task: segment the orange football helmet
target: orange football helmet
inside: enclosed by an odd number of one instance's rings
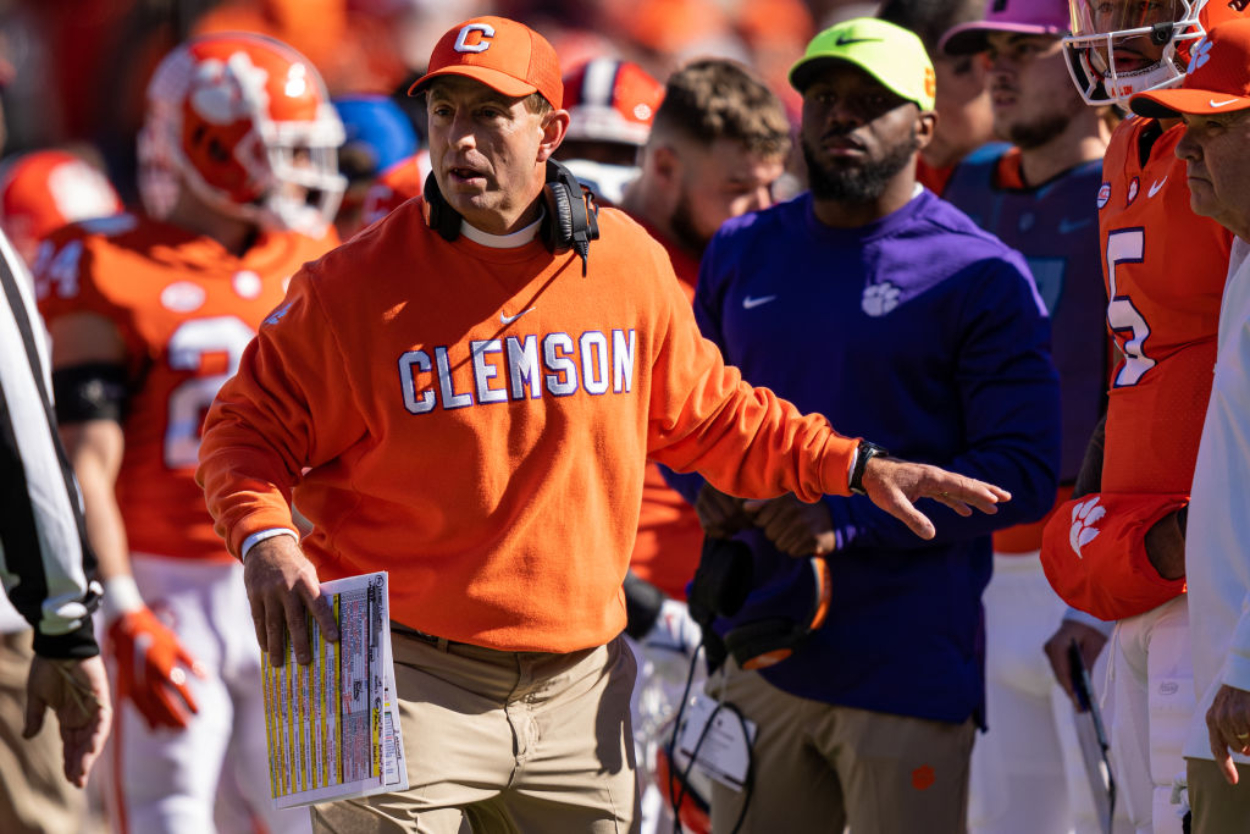
[[[27,153],[6,162],[0,170],[0,225],[20,254],[30,263],[40,241],[56,229],[73,222],[116,214],[124,209],[120,199],[105,175],[78,156],[59,150],[45,150]]]
[[[1069,0],[1072,34],[1062,40],[1071,77],[1087,104],[1124,103],[1135,94],[1175,86],[1183,80],[1189,64],[1190,51],[1213,27],[1226,20],[1243,17],[1250,5],[1246,0],[1154,0],[1148,3],[1137,0]],[[1142,52],[1145,44],[1162,47],[1161,57],[1151,62]]]
[[[148,87],[146,119],[138,140],[140,195],[149,214],[163,220],[174,208],[184,185],[214,209],[270,229],[289,229],[319,235],[334,215],[347,183],[338,172],[337,149],[344,141],[344,130],[316,68],[294,49],[276,40],[253,34],[227,33],[194,38],[175,49],[160,63]]]
[[[654,117],[664,94],[664,86],[635,63],[606,58],[587,61],[564,78],[565,106],[571,116],[566,140],[614,142],[638,146],[646,144]]]

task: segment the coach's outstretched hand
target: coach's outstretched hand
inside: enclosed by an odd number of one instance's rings
[[[998,503],[1010,500],[1011,494],[996,486],[933,466],[877,456],[868,461],[862,477],[862,485],[870,500],[879,507],[902,521],[918,536],[925,540],[934,538],[935,529],[931,521],[913,505],[921,498],[931,498],[949,507],[962,516],[970,516],[974,508],[988,514],[996,513]]]
[[[329,602],[321,592],[316,570],[302,552],[293,536],[281,535],[258,542],[247,554],[244,567],[244,579],[257,638],[262,651],[268,653],[272,665],[279,666],[284,663],[286,634],[290,633],[296,661],[301,664],[310,663],[311,657],[305,614],[311,613],[326,639],[334,643],[339,639],[338,631]]]

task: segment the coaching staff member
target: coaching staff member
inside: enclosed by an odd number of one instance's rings
[[[27,682],[24,738],[32,739],[42,726],[45,712],[50,706],[57,716],[62,742],[65,778],[80,788],[85,786],[90,769],[103,748],[112,717],[107,677],[92,630],[90,610],[99,598],[99,586],[88,580],[96,562],[86,542],[77,487],[56,433],[52,408],[44,331],[30,294],[30,279],[7,238],[0,234],[0,391],[0,576],[10,600],[35,630],[33,641],[34,657]],[[19,802],[0,801],[0,828],[7,830],[29,823],[12,818]],[[23,782],[28,775],[0,771],[6,784]],[[16,749],[4,759],[20,766],[25,757]],[[15,743],[6,731],[2,740],[6,747]],[[2,650],[6,655],[14,649],[6,644]]]
[[[818,34],[789,75],[803,99],[801,142],[811,190],[793,201],[725,222],[703,256],[695,303],[696,321],[746,379],[784,395],[807,411],[835,416],[899,453],[1007,485],[1016,499],[997,516],[961,518],[938,508],[935,538],[923,542],[862,497],[833,496],[811,504],[785,497],[742,506],[753,525],[741,537],[753,553],[755,589],[735,617],[716,624],[733,659],[707,686],[758,724],[751,792],[713,785],[713,830],[729,832],[742,817],[745,832],[814,832],[850,830],[880,834],[965,832],[971,749],[976,725],[984,722],[984,625],[981,596],[991,573],[991,533],[998,527],[1038,520],[1053,505],[1060,454],[1059,385],[1049,352],[1050,324],[1022,256],[915,182],[915,159],[934,133],[933,69],[918,37],[892,24],[861,17]],[[795,649],[793,630],[772,627],[778,616],[815,623],[808,558],[826,553],[832,606],[822,626]],[[706,494],[701,519],[715,521]]]
[[[629,829],[635,796],[628,704],[635,666],[619,635],[625,623],[622,584],[638,519],[646,456],[681,470],[698,469],[726,492],[763,498],[792,491],[809,501],[859,485],[923,536],[933,529],[910,501],[932,495],[967,514],[970,505],[990,511],[1007,493],[970,478],[859,452],[858,443],[762,389],[752,389],[702,338],[663,249],[620,212],[603,210],[589,251],[561,251],[583,200],[579,187],[548,203],[550,159],[568,126],[557,56],[543,37],[512,20],[481,16],[453,28],[440,39],[414,91],[427,94],[432,174],[424,195],[301,272],[244,356],[238,375],[222,389],[207,419],[199,472],[218,529],[243,562],[258,635],[274,659],[307,606],[332,631],[317,582],[383,568],[391,573],[396,670],[411,790],[319,807],[312,814],[319,830],[412,830],[457,832],[465,816],[476,831],[603,832]],[[288,508],[291,491],[316,529],[297,545]],[[304,629],[292,635],[297,660],[310,658]]]
[[[1250,556],[1246,542],[1250,527],[1244,510],[1250,483],[1250,443],[1246,432],[1250,414],[1250,184],[1250,164],[1245,153],[1250,132],[1250,19],[1219,23],[1192,49],[1191,65],[1181,88],[1138,94],[1129,102],[1134,112],[1147,118],[1182,119],[1186,129],[1174,152],[1185,162],[1191,207],[1196,215],[1210,217],[1235,234],[1220,312],[1214,380],[1199,446],[1186,528],[1185,559],[1195,691],[1199,700],[1184,747],[1194,834],[1243,831],[1250,817]]]

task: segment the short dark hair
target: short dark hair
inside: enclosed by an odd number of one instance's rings
[[[938,47],[943,35],[953,27],[966,23],[981,20],[984,14],[985,0],[885,0],[878,14],[878,18],[898,25],[913,32],[920,38],[931,57],[940,57]]]
[[[783,103],[767,86],[742,65],[727,59],[709,58],[695,61],[674,72],[667,81],[664,98],[655,115],[652,130],[652,136],[681,136],[703,144],[710,144],[722,138],[740,141],[752,152],[767,156],[786,156],[791,148],[790,125]]]

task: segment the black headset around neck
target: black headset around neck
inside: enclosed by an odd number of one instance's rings
[[[546,181],[542,193],[546,210],[540,230],[540,237],[554,255],[572,249],[582,260],[584,277],[587,272],[589,242],[600,238],[597,220],[598,206],[591,191],[582,186],[570,170],[554,159],[548,159],[546,171]],[[453,241],[459,238],[462,218],[443,197],[432,172],[427,176],[423,191],[427,224],[446,240]]]

